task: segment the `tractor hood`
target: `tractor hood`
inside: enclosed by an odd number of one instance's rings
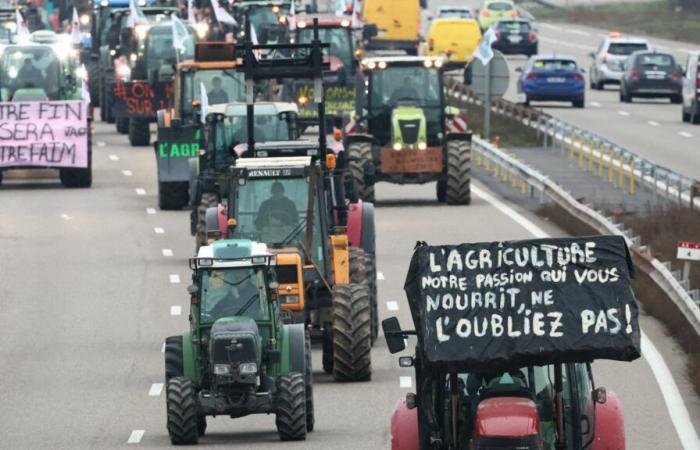
[[[261,358],[261,340],[257,324],[254,320],[248,317],[228,317],[219,319],[213,324],[210,334],[209,347],[211,370],[215,384],[221,385],[244,384],[259,384],[259,373]]]
[[[529,398],[505,396],[507,397],[498,397],[488,398],[480,402],[477,409],[475,423],[475,441],[477,449],[486,448],[493,448],[496,444],[503,445],[511,444],[508,448],[541,449],[540,426],[536,404]],[[507,448],[498,446],[496,448]]]
[[[404,105],[400,104],[393,109],[391,118],[392,128],[392,143],[397,150],[401,148],[417,148],[419,144],[426,145],[426,120],[424,112],[422,109],[413,105]]]

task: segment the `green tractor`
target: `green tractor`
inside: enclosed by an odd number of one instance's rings
[[[303,440],[314,427],[313,386],[309,335],[302,324],[283,324],[277,294],[276,257],[268,252],[266,245],[247,240],[222,240],[201,248],[196,258],[190,259],[193,284],[188,290],[191,296],[190,327],[183,335],[168,337],[165,344],[165,368],[167,427],[172,443],[177,445],[196,444],[206,429],[206,417],[225,415],[236,418],[252,414],[275,414],[277,430],[281,440]]]
[[[90,187],[92,183],[91,156],[92,152],[91,118],[88,104],[84,100],[83,85],[87,75],[84,67],[80,65],[78,52],[73,49],[70,41],[49,31],[37,31],[32,36],[32,41],[22,44],[12,44],[4,46],[0,59],[0,102],[8,106],[8,111],[14,111],[13,103],[22,103],[23,114],[10,114],[6,119],[8,130],[13,130],[4,144],[3,158],[0,162],[0,182],[2,179],[2,171],[15,167],[58,168],[61,182],[65,187],[81,188]],[[63,112],[62,116],[57,113],[56,117],[46,120],[48,108]],[[69,127],[60,120],[75,119]],[[25,141],[20,145],[14,142]]]
[[[375,183],[381,181],[399,184],[421,184],[437,181],[437,200],[454,205],[470,204],[470,190],[471,135],[467,130],[465,116],[456,108],[447,106],[444,92],[442,59],[428,57],[394,56],[366,58],[360,64],[366,79],[365,97],[359,101],[363,113],[357,120],[356,129],[361,131],[346,135],[346,145],[349,164],[361,198],[368,201],[375,201]]]

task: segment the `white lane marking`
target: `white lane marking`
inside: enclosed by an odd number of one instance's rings
[[[133,175],[132,171],[128,170],[123,170],[121,171],[123,175],[129,177]]]
[[[171,284],[178,284],[181,282],[180,278],[178,274],[170,274],[169,276],[169,280]]]
[[[159,227],[154,227],[154,232],[157,234],[164,234],[165,230],[163,228]]]
[[[598,102],[593,101],[589,103],[591,104],[591,105],[595,107],[599,107],[602,105]]]
[[[661,125],[658,122],[654,121],[648,121],[648,124],[651,126],[657,127]]]
[[[655,49],[660,50],[669,50],[669,47],[665,46],[666,45],[661,45],[655,44],[654,47]]]
[[[412,377],[410,376],[401,376],[400,379],[400,388],[411,388],[412,386]]]
[[[127,442],[129,444],[136,444],[140,443],[142,439],[145,432],[145,430],[133,430],[131,433]]]
[[[155,208],[146,208],[146,213],[150,215],[155,215],[156,213],[156,212]]]
[[[399,309],[398,303],[395,301],[388,301],[386,302],[387,310],[392,311],[398,311]]]
[[[670,416],[684,449],[697,449],[700,440],[692,423],[686,406],[671,373],[662,356],[647,337],[641,329],[642,354],[651,368],[663,397]],[[529,220],[502,202],[472,184],[472,192],[498,209],[510,218],[527,230],[537,238],[551,237],[547,233]]]
[[[178,305],[172,305],[170,309],[170,314],[173,316],[180,316],[182,312],[182,307]]]
[[[564,31],[568,33],[573,34],[584,36],[591,36],[591,33],[586,31],[573,29],[564,29]]]
[[[555,25],[547,23],[540,23],[540,27],[541,26],[544,28],[548,28],[554,30],[562,30],[562,27],[560,26]]]
[[[148,394],[150,396],[156,397],[160,395],[163,389],[163,383],[153,383],[150,388]]]
[[[105,147],[106,145],[107,144],[103,141],[98,141],[97,144],[98,147]]]
[[[685,53],[689,53],[689,54],[694,52],[696,50],[684,48],[682,48],[678,50],[680,50],[680,51]]]
[[[173,250],[171,249],[162,249],[162,255],[165,257],[172,257],[173,255]]]
[[[547,38],[549,37],[540,36],[539,38],[541,41],[548,42],[559,45],[562,45],[583,50],[588,51],[594,51],[595,47],[584,45],[579,44],[571,43],[557,39]]]
[[[118,156],[114,154],[110,154],[109,157],[110,160],[113,161],[118,161],[119,159],[119,157]]]
[[[683,132],[679,132],[680,135],[687,138],[692,138],[693,136],[692,134],[684,131]]]
[[[135,191],[137,195],[142,196],[146,195],[146,190],[142,188],[136,188]]]
[[[68,221],[72,220],[73,218],[74,217],[67,214],[63,213],[59,215],[63,220]]]
[[[385,278],[383,272],[377,272],[377,280],[384,280]]]
[[[162,345],[161,349],[161,353],[164,353],[165,351],[165,342],[163,342]]]
[[[629,112],[625,111],[618,111],[618,114],[622,116],[629,116],[630,114]]]

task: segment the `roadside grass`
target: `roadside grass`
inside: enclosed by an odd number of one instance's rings
[[[668,0],[660,0],[651,2],[635,3],[628,3],[622,2],[564,8],[553,8],[542,6],[534,6],[527,9],[537,20],[558,21],[573,23],[634,34],[640,34],[700,44],[700,12],[693,12],[677,8]]]
[[[501,146],[510,147],[536,147],[542,145],[537,136],[537,132],[533,129],[525,126],[519,121],[491,112],[491,140],[500,136]],[[484,111],[483,106],[467,104],[461,108],[467,109],[468,128],[475,134],[482,134],[483,130],[484,116]]]
[[[681,311],[674,307],[664,293],[640,267],[644,263],[633,258],[637,270],[632,285],[638,301],[646,313],[660,321],[665,327],[666,334],[673,338],[688,356],[686,367],[686,375],[691,382],[696,393],[700,396],[700,340]],[[663,261],[675,261],[675,253],[676,241],[679,239],[700,241],[700,230],[697,226],[700,214],[686,209],[679,208],[665,211],[655,211],[643,216],[629,217],[624,220],[625,224],[641,237],[644,243],[651,246],[655,256]],[[540,208],[537,213],[555,223],[573,236],[595,235],[599,233],[557,205],[548,204]],[[698,280],[700,275],[700,267],[695,267],[690,279]]]

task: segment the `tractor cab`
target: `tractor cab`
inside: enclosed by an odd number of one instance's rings
[[[6,102],[13,101],[41,101],[82,99],[82,82],[86,77],[85,69],[80,66],[79,60],[73,50],[69,41],[61,40],[50,44],[31,43],[9,45],[4,47],[0,60],[0,101]]]
[[[302,325],[285,324],[281,321],[276,278],[276,256],[269,252],[266,245],[258,242],[234,239],[217,241],[201,248],[195,258],[190,259],[193,283],[188,289],[191,304],[189,330],[182,335],[167,337],[165,347],[165,363],[167,426],[172,443],[178,445],[197,443],[199,437],[206,433],[206,416],[228,416],[236,418],[252,414],[275,414],[278,433],[282,440],[303,440],[314,427],[314,413],[310,343],[308,334]]]
[[[288,43],[290,39],[288,28],[287,19],[292,1],[286,0],[281,1],[253,0],[247,1],[233,3],[234,15],[244,31],[249,24],[254,28],[259,44],[281,44]],[[242,30],[239,37],[244,37],[246,33]]]
[[[415,352],[398,357],[400,367],[415,369],[416,391],[398,402],[391,419],[392,450],[469,450],[504,449],[542,450],[625,449],[623,417],[618,396],[594,384],[592,362],[598,359],[632,361],[640,357],[640,336],[637,304],[630,286],[634,268],[623,236],[596,236],[431,246],[419,241],[412,258],[404,286],[413,322],[413,330],[403,330],[395,316],[384,320],[382,326],[390,353],[406,351],[408,337],[415,337]],[[576,280],[581,272],[612,275]]]
[[[179,62],[194,58],[195,38],[193,29],[189,25],[185,27],[187,34],[183,40],[183,48],[176,49],[173,40],[173,24],[169,21],[145,25],[142,34],[136,33],[139,37],[139,47],[132,71],[132,78],[140,80],[147,79],[152,85],[158,82],[171,81],[175,74],[173,69]]]

